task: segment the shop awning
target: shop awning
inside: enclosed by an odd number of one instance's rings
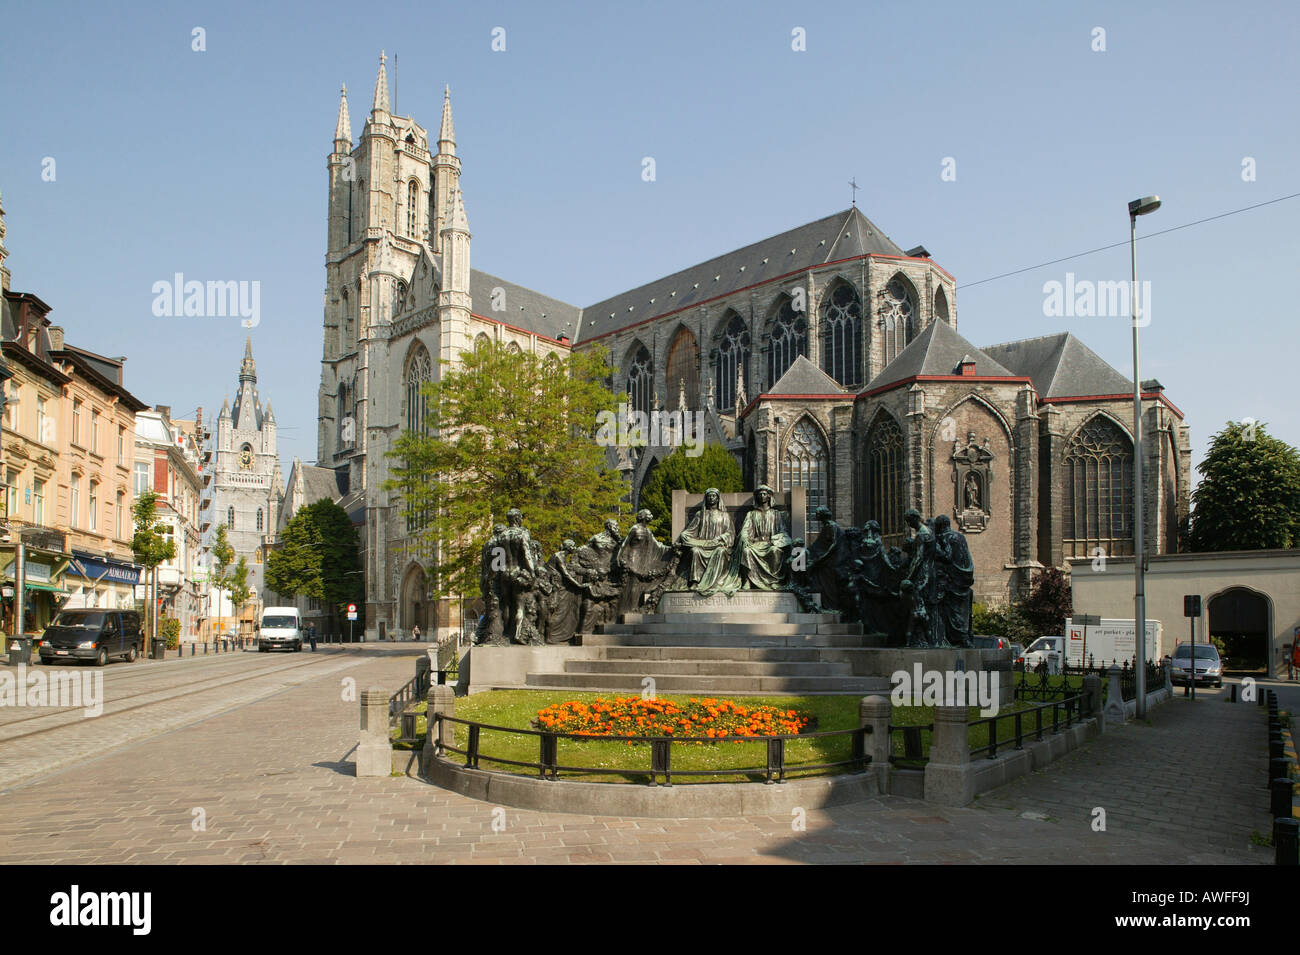
[[[41,582],[26,581],[26,589],[31,590],[36,590],[64,594],[69,593],[66,589],[58,585]],[[12,581],[9,585],[12,586]]]

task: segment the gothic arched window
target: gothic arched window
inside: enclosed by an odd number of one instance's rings
[[[716,408],[723,411],[733,409],[736,401],[738,369],[743,378],[746,395],[751,393],[750,366],[751,344],[748,326],[738,313],[730,310],[723,330],[714,363]]]
[[[394,285],[393,292],[393,297],[391,317],[395,318],[400,314],[403,309],[407,288],[406,283],[399,281]]]
[[[813,519],[818,507],[828,504],[827,474],[829,457],[825,442],[816,426],[805,416],[796,425],[788,440],[782,460],[781,475],[781,490],[790,490],[795,487],[804,487],[806,491],[806,509],[807,533],[813,533],[820,527]]]
[[[263,530],[264,519],[263,516],[263,509],[258,508],[256,514],[256,530],[260,532]]]
[[[910,284],[899,275],[889,282],[884,291],[881,311],[884,349],[883,361],[886,366],[910,343],[915,334],[916,306],[916,295]]]
[[[628,372],[627,389],[632,410],[650,413],[653,395],[653,365],[650,354],[644,345],[641,345],[635,353]]]
[[[807,354],[807,321],[803,314],[795,311],[790,298],[785,296],[776,310],[769,327],[767,374],[766,387],[772,388],[798,356]]]
[[[415,179],[411,179],[408,184],[407,195],[407,222],[406,235],[411,238],[418,238],[418,214],[419,182]]]
[[[683,327],[678,330],[669,347],[666,371],[666,391],[670,410],[677,410],[682,392],[684,389],[687,409],[693,410],[698,407],[698,383],[699,351],[695,335],[688,329]]]
[[[479,332],[475,338],[474,343],[474,347],[475,349],[491,347],[491,342],[488,336],[485,333]]]
[[[432,367],[429,354],[422,344],[417,343],[407,360],[405,380],[406,408],[406,427],[408,431],[424,434],[429,434],[426,418],[427,408],[427,400],[422,391],[422,386],[432,379]]]
[[[1098,414],[1085,423],[1068,441],[1064,457],[1064,501],[1063,540],[1064,556],[1087,557],[1099,546],[1107,556],[1132,555],[1133,541],[1133,448],[1131,438],[1111,419]]]
[[[904,443],[903,432],[895,420],[882,412],[873,423],[867,437],[864,467],[865,471],[864,520],[873,519],[879,522],[885,546],[900,546],[904,537],[903,513],[905,509],[904,464]]]
[[[820,309],[821,329],[821,358],[823,370],[838,382],[847,387],[855,387],[863,384],[862,365],[861,300],[855,288],[847,282],[840,281],[823,298]]]

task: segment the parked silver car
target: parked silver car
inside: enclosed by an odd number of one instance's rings
[[[1173,685],[1184,686],[1194,679],[1196,684],[1212,684],[1217,687],[1223,687],[1222,677],[1223,671],[1222,660],[1213,644],[1199,644],[1195,645],[1195,657],[1193,658],[1193,644],[1179,644],[1175,649],[1171,662],[1171,681]]]

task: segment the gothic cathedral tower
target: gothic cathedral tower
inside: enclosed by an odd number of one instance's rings
[[[329,200],[321,380],[319,393],[317,465],[339,471],[347,508],[357,521],[364,507],[364,529],[361,536],[367,594],[366,627],[372,638],[404,626],[397,605],[412,560],[399,504],[382,486],[389,475],[386,454],[402,431],[414,422],[413,409],[423,405],[402,388],[414,361],[429,369],[426,378],[436,377],[440,358],[453,359],[468,340],[470,309],[469,229],[460,190],[460,161],[457,157],[449,88],[445,90],[440,129],[433,152],[425,127],[392,111],[385,56],[381,53],[372,106],[358,142],[354,148],[346,86],[342,89],[332,150],[327,159]]]

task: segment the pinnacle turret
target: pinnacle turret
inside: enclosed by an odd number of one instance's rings
[[[438,140],[440,153],[455,154],[455,139],[449,85],[445,89],[440,131]]]
[[[372,112],[388,112],[390,108],[388,83],[386,69],[386,55],[382,50],[377,77]]]
[[[336,152],[350,152],[352,137],[346,85],[344,84],[341,89],[341,96],[334,140]]]

